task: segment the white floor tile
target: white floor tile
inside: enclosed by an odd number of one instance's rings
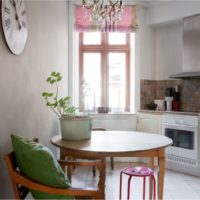
[[[178,190],[171,192],[171,195],[174,200],[180,200],[184,199],[191,200],[198,200],[200,199],[200,195],[196,192],[192,190],[189,191],[185,190]]]
[[[172,171],[166,170],[165,176],[164,195],[164,200],[200,200],[200,177],[191,176],[189,175]],[[120,171],[124,168],[130,166],[135,166],[144,165],[141,163],[115,163],[113,172],[110,168],[110,164],[108,162],[106,170],[106,187],[105,192],[106,196],[106,200],[119,200],[119,187]],[[93,186],[98,182],[98,172],[96,176],[97,177],[93,177],[92,170],[91,168],[76,168],[73,174],[73,179],[72,184],[77,187],[81,186],[85,187],[86,186]],[[133,177],[131,183],[131,193],[130,197],[134,200],[142,200],[142,190],[143,192],[142,183],[143,183],[141,178],[137,178]],[[127,184],[128,176],[123,176],[123,184],[122,199],[127,200]],[[147,178],[146,191],[146,200],[148,200],[148,192],[149,182]]]

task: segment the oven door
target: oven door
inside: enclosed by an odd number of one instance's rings
[[[198,158],[198,151],[197,147],[198,135],[198,128],[196,127],[191,127],[180,125],[175,125],[163,124],[162,129],[162,134],[172,139],[173,141],[173,145],[169,147],[166,148],[166,153],[171,155],[178,156],[183,158],[187,158],[197,160]]]

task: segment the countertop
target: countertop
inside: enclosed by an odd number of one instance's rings
[[[166,111],[152,110],[139,110],[138,112],[148,113],[157,114],[161,115],[166,113],[169,114],[174,114],[185,115],[200,116],[200,112],[192,112],[178,111]]]

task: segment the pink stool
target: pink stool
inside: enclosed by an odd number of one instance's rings
[[[156,181],[153,172],[153,170],[149,168],[145,167],[130,167],[123,169],[120,173],[120,190],[119,199],[121,200],[122,192],[122,175],[124,174],[129,176],[128,181],[128,190],[127,199],[129,200],[130,198],[130,186],[131,180],[133,176],[138,177],[143,177],[143,200],[145,200],[145,193],[146,181],[146,177],[152,177],[153,183],[153,196],[154,200],[156,199]]]

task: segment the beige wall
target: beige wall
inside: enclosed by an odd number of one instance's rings
[[[162,26],[156,28],[156,72],[156,80],[167,80],[170,75],[178,73],[182,71],[182,67],[183,45],[183,24],[182,20],[175,22],[168,25]]]
[[[28,41],[24,51],[21,56],[16,56],[10,53],[5,43],[2,30],[0,28],[0,198],[11,198],[13,194],[10,190],[10,183],[8,179],[8,175],[2,158],[4,154],[11,151],[10,133],[16,133],[25,136],[29,138],[38,137],[42,143],[48,146],[55,151],[49,141],[52,136],[59,133],[59,122],[55,115],[46,107],[42,98],[41,94],[44,90],[48,90],[49,86],[45,81],[47,76],[54,70],[60,71],[64,76],[61,94],[67,94],[67,68],[68,64],[67,53],[67,14],[67,5],[66,1],[26,1],[29,28]]]
[[[136,33],[136,41],[137,39],[136,48],[137,53],[136,62],[136,66],[139,72],[138,76],[139,75],[141,79],[147,79],[154,80],[155,78],[155,29],[151,27],[146,24],[146,8],[142,7],[143,6],[138,6],[137,9],[138,25],[139,27],[137,32]]]

